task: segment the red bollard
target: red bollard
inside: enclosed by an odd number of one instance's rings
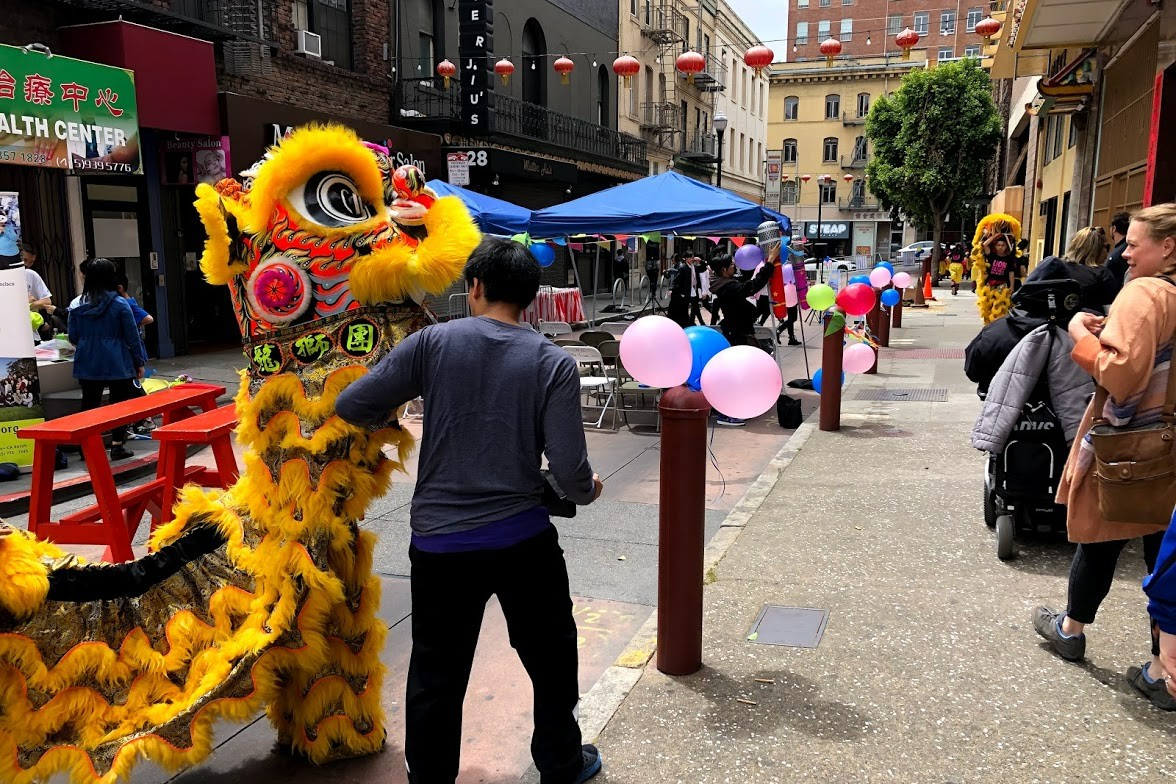
[[[840,431],[840,411],[842,387],[841,382],[845,336],[843,331],[837,331],[825,335],[822,346],[822,389],[820,402],[819,429],[823,431]],[[825,328],[827,329],[832,316],[827,315],[824,321]]]
[[[707,423],[711,408],[702,393],[680,386],[665,390],[658,405],[662,423],[661,439],[657,635],[657,669],[667,675],[689,675],[702,667],[703,572],[705,537],[705,499],[707,452]]]
[[[875,298],[875,302],[873,307],[866,317],[866,323],[868,331],[876,339],[880,332],[880,322],[885,314],[881,311],[880,292],[877,292],[879,296]],[[875,349],[874,356],[874,361],[870,369],[866,371],[866,374],[877,374],[878,353]]]
[[[886,310],[883,310],[878,321],[878,341],[881,347],[885,348],[889,347],[892,314]]]
[[[905,292],[900,289],[900,297],[899,301],[893,309],[891,315],[892,327],[896,329],[902,328],[902,315]]]

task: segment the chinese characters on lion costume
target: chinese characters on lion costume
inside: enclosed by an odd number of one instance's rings
[[[971,255],[972,269],[972,279],[976,284],[978,297],[977,302],[981,317],[986,325],[1008,315],[1011,308],[1011,296],[1013,292],[1007,288],[993,288],[986,285],[989,265],[985,256],[984,243],[992,233],[1011,235],[1012,239],[1010,250],[1019,261],[1023,254],[1017,246],[1021,239],[1021,223],[1011,215],[995,213],[984,217],[978,225],[973,239]]]
[[[412,437],[394,421],[375,431],[349,425],[333,415],[337,395],[408,334],[428,324],[428,314],[417,302],[427,293],[439,293],[457,279],[480,234],[456,197],[435,198],[415,168],[394,169],[385,149],[366,144],[344,127],[300,128],[286,138],[240,184],[233,180],[197,188],[197,207],[208,234],[202,267],[210,283],[229,286],[249,360],[236,400],[245,469],[230,490],[184,489],[171,522],[153,532],[150,554],[128,565],[89,565],[22,532],[0,540],[0,782],[24,784],[65,772],[74,783],[112,782],[128,775],[138,759],[149,759],[171,772],[196,764],[211,752],[215,720],[244,721],[264,708],[284,747],[317,763],[379,751],[384,743],[381,652],[386,630],[377,617],[380,582],[371,572],[375,536],[357,527],[370,501],[380,495],[412,446]]]

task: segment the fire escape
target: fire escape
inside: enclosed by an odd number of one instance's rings
[[[685,132],[685,118],[676,98],[677,73],[674,66],[675,58],[687,41],[688,21],[683,0],[644,0],[641,19],[643,37],[648,39],[656,46],[657,60],[661,64],[659,87],[656,100],[648,100],[641,105],[641,131],[647,135],[654,144],[665,149],[677,149],[677,135]]]

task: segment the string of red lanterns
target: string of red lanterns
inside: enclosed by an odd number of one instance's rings
[[[504,85],[509,84],[509,80],[515,69],[514,64],[508,59],[504,58],[499,60],[495,63],[494,70],[501,78]]]
[[[833,63],[833,59],[842,52],[842,43],[837,39],[830,37],[821,43],[819,49],[820,53],[826,57],[826,66],[831,67]]]
[[[702,72],[706,65],[705,57],[692,49],[678,56],[676,60],[676,69],[680,72],[686,75],[688,83],[693,83],[695,74]]]
[[[902,50],[902,59],[909,60],[911,49],[920,41],[920,35],[909,27],[899,33],[895,38],[895,42]]]
[[[641,68],[641,64],[635,57],[625,54],[614,60],[612,67],[614,73],[623,78],[625,87],[630,86],[631,78],[640,72]]]

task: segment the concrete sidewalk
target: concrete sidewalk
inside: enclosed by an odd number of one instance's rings
[[[709,576],[705,593],[704,668],[695,675],[673,679],[644,664],[651,624],[585,700],[586,730],[602,726],[620,695],[632,688],[597,740],[606,760],[601,781],[616,784],[743,782],[1039,782],[1164,781],[1176,774],[1175,717],[1160,711],[1132,692],[1121,673],[1150,653],[1139,546],[1126,550],[1114,587],[1090,631],[1087,663],[1069,664],[1048,652],[1032,628],[1030,613],[1038,603],[1064,607],[1072,546],[1060,541],[1019,543],[1019,558],[1003,564],[995,556],[994,537],[981,520],[983,456],[970,447],[968,436],[980,405],[963,372],[962,349],[980,328],[972,295],[948,296],[941,290],[932,311],[908,311],[876,375],[855,377],[846,388],[841,432],[819,432],[812,418],[768,470],[780,470],[778,481],[761,483],[762,501],[754,511],[756,486],[714,539],[714,547],[734,539]],[[823,640],[813,649],[766,645],[747,639],[757,615],[766,604],[830,610]],[[871,402],[882,389],[942,390],[944,402]]]

